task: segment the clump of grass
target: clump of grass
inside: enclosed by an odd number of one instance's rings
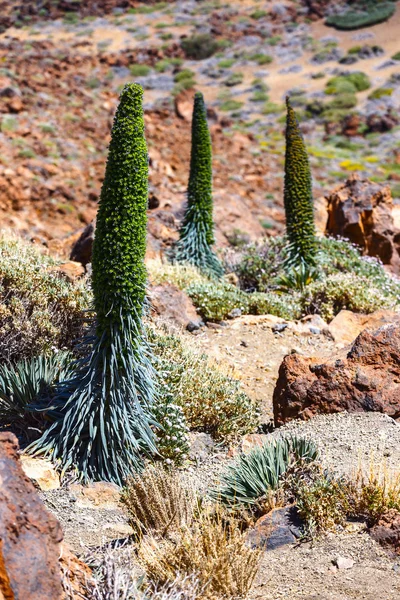
[[[129,69],[132,76],[137,77],[146,76],[150,73],[151,69],[148,65],[140,64],[132,64],[134,65],[130,65]]]
[[[183,487],[176,472],[166,470],[160,465],[150,465],[140,474],[128,479],[122,494],[122,500],[128,512],[131,525],[139,538],[145,534],[151,534],[165,536],[170,533],[192,524],[198,502],[194,490]]]
[[[351,488],[352,513],[357,516],[365,518],[369,526],[375,525],[385,513],[393,509],[400,512],[400,473],[390,473],[383,465],[377,466],[372,463],[367,474],[360,468],[352,481]]]
[[[212,515],[202,512],[191,527],[184,527],[171,539],[160,540],[149,536],[143,541],[139,550],[139,559],[148,577],[156,587],[172,584],[178,576],[195,576],[199,583],[198,600],[212,600],[216,598],[235,599],[243,598],[247,595],[256,574],[261,554],[259,550],[253,550],[247,545],[245,536],[241,531],[237,522],[233,519],[226,520],[223,514]]]

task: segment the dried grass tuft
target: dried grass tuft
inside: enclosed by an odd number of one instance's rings
[[[172,537],[160,541],[152,535],[144,538],[139,551],[139,559],[149,578],[156,587],[170,585],[181,574],[195,577],[199,582],[198,598],[210,600],[218,598],[243,598],[248,593],[257,571],[261,551],[251,549],[246,543],[245,536],[240,530],[236,521],[232,519],[226,520],[222,513],[216,515],[203,512],[191,527],[183,527]]]
[[[163,536],[170,532],[185,526],[189,526],[192,522],[197,505],[197,500],[194,490],[184,488],[181,484],[177,473],[169,471],[158,465],[153,465],[146,468],[141,475],[136,475],[130,478],[122,495],[122,499],[129,513],[131,525],[139,536],[145,533],[152,533]]]

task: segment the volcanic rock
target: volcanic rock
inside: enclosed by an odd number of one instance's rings
[[[400,261],[394,239],[396,232],[392,214],[393,202],[389,186],[371,182],[367,179],[361,179],[359,175],[353,174],[346,182],[335,189],[327,199],[328,203],[328,220],[326,233],[331,235],[344,237],[359,246],[366,255],[380,258],[384,264],[390,264],[399,271]]]
[[[306,358],[296,354],[287,355],[280,366],[278,379],[273,396],[273,406],[275,425],[279,426],[296,418],[306,420],[317,414],[326,414],[340,412],[378,412],[385,413],[395,419],[400,417],[400,324],[392,324],[384,326],[373,332],[365,330],[358,336],[346,357],[338,357],[322,364],[315,358]]]
[[[45,510],[32,483],[23,472],[18,457],[18,440],[12,433],[0,433],[0,597],[9,600],[15,599],[56,600],[62,598],[61,580],[59,563],[60,545],[63,536],[60,525],[54,516]]]
[[[390,509],[381,518],[377,524],[372,527],[369,531],[372,538],[384,547],[392,549],[397,553],[400,554],[400,512],[394,509]]]
[[[188,296],[176,286],[171,284],[167,283],[155,286],[150,289],[150,298],[153,312],[164,320],[178,326],[186,328],[191,324],[195,324],[197,328],[200,326],[201,321],[192,302]]]

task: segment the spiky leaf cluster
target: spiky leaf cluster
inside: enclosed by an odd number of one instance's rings
[[[29,424],[37,424],[37,418],[31,416],[31,423],[28,416],[29,405],[37,400],[40,395],[49,392],[53,385],[69,377],[73,373],[72,356],[69,352],[61,352],[51,355],[42,355],[21,361],[11,366],[4,364],[0,366],[0,423],[19,429],[26,435]]]
[[[124,86],[114,121],[104,182],[101,194],[93,256],[93,286],[97,323],[95,335],[84,342],[85,354],[74,377],[60,384],[54,403],[46,413],[56,421],[31,449],[37,452],[43,452],[61,461],[63,468],[75,467],[84,479],[113,481],[119,484],[134,471],[140,468],[140,455],[156,453],[151,410],[154,394],[154,373],[145,339],[141,321],[145,292],[146,274],[144,264],[145,249],[148,163],[142,105],[143,90],[137,83]]]
[[[212,248],[214,241],[213,206],[212,191],[212,155],[211,138],[208,126],[206,109],[203,96],[200,92],[195,93],[192,123],[192,142],[190,168],[188,188],[188,204],[180,231],[180,239],[175,248],[174,257],[178,263],[191,263],[208,274],[219,277],[224,273],[222,267]]]
[[[301,134],[295,113],[288,98],[287,100],[286,143],[284,193],[284,200],[286,219],[286,229],[290,247],[290,263],[298,265],[302,263],[313,264],[315,259],[316,246],[311,173],[306,148]]]
[[[278,487],[280,479],[293,463],[300,460],[308,462],[313,461],[317,458],[318,452],[313,442],[300,438],[292,437],[265,444],[251,451],[247,454],[242,454],[230,465],[222,476],[220,486],[212,492],[213,496],[229,506],[236,506],[243,505],[249,508],[257,506],[266,496],[268,492]]]

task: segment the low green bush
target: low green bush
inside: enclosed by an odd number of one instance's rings
[[[174,81],[178,83],[184,80],[191,79],[195,77],[195,72],[189,69],[184,69],[179,71],[174,75]]]
[[[250,307],[249,294],[247,294],[233,285],[226,283],[219,284],[215,282],[209,282],[198,284],[193,284],[187,288],[187,292],[194,303],[197,309],[204,319],[212,321],[220,321],[226,318],[234,309],[238,309],[244,314],[248,314]]]
[[[150,73],[151,69],[148,65],[140,64],[133,64],[135,65],[130,65],[129,69],[132,76],[136,77],[149,75],[148,74]]]
[[[364,5],[361,5],[360,10],[350,10],[341,14],[333,15],[329,17],[325,20],[325,24],[340,30],[354,30],[370,26],[381,23],[392,17],[395,11],[395,3],[391,2],[382,2],[378,4],[370,2],[364,2]]]
[[[371,87],[371,81],[367,74],[360,71],[350,73],[333,77],[327,81],[325,91],[328,94],[351,93],[355,93],[367,90]]]
[[[188,59],[200,60],[208,58],[214,54],[218,50],[219,46],[218,42],[211,34],[206,33],[194,35],[181,40],[181,46]]]
[[[357,98],[355,94],[349,93],[341,93],[336,95],[336,97],[327,105],[327,109],[333,110],[340,109],[349,109],[354,108],[357,104]]]
[[[256,62],[260,65],[269,64],[273,62],[273,57],[269,55],[262,53],[257,53],[250,56],[250,60]]]
[[[215,440],[223,442],[230,442],[247,433],[254,431],[258,423],[259,412],[257,403],[246,395],[241,389],[240,382],[227,373],[210,364],[208,357],[203,354],[197,354],[184,344],[180,338],[172,335],[158,333],[150,331],[149,335],[153,351],[157,360],[157,368],[161,371],[163,380],[162,394],[171,395],[176,406],[180,407],[190,429],[209,433]]]
[[[239,109],[243,106],[243,102],[232,99],[229,99],[225,101],[219,107],[221,111],[228,112],[232,112]]]
[[[393,94],[393,88],[388,88],[383,87],[375,89],[371,94],[369,94],[368,98],[372,100],[377,99],[379,99],[383,97],[390,96]]]
[[[394,308],[397,300],[388,298],[383,292],[378,289],[370,279],[350,273],[338,273],[325,279],[311,283],[305,290],[302,298],[303,312],[320,314],[329,323],[342,309],[346,309],[356,312],[367,314],[379,309],[388,308]]]
[[[276,297],[276,302],[273,313],[286,318],[297,318],[303,313],[316,312],[331,320],[341,309],[346,307],[357,312],[370,312],[381,307],[393,307],[399,305],[400,291],[400,283],[388,274],[378,260],[371,257],[363,257],[357,247],[344,240],[328,238],[318,238],[318,246],[316,272],[318,280],[305,285],[292,285],[292,290],[282,284],[283,278],[289,278],[284,265],[286,254],[286,238],[275,237],[262,244],[252,244],[240,250],[233,265],[227,265],[227,270],[233,269],[239,279],[240,288],[248,292],[262,292],[267,294],[268,299],[263,296],[258,296],[259,307],[257,311],[250,299],[256,294],[250,294],[249,311],[262,315],[263,297],[266,305]]]

